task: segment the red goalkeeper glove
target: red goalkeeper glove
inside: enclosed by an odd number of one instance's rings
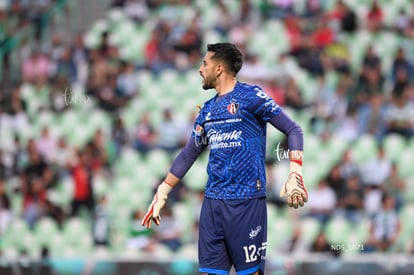
[[[157,190],[156,194],[155,194],[146,214],[145,215],[141,223],[142,225],[147,227],[148,228],[152,227],[151,226],[151,222],[153,222],[157,225],[159,225],[161,220],[160,211],[164,206],[168,197],[168,195],[172,189],[173,187],[164,181],[158,186]]]
[[[308,194],[303,181],[302,170],[302,161],[296,160],[291,160],[290,165],[290,172],[288,178],[286,182],[280,191],[280,197],[287,195],[287,202],[288,206],[296,208],[304,206],[304,204],[308,199]]]

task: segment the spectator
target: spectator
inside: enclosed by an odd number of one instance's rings
[[[375,53],[373,45],[372,44],[368,46],[366,50],[365,55],[363,58],[362,63],[363,68],[374,69],[372,70],[377,70],[381,71],[381,60],[379,56]]]
[[[54,204],[48,199],[47,198],[43,206],[43,215],[46,216],[50,217],[56,221],[56,223],[61,230],[63,228],[66,217],[66,215],[62,208],[62,207],[59,206]]]
[[[115,153],[113,157],[116,158],[120,155],[122,148],[127,145],[128,139],[128,135],[126,127],[124,123],[124,121],[121,116],[117,116],[112,127],[111,136],[111,140],[113,141],[115,148]],[[109,159],[113,159],[110,156]]]
[[[10,119],[10,125],[15,132],[25,132],[29,126],[29,118],[27,113],[28,111],[28,107],[26,103],[22,98],[21,87],[20,85],[16,85],[12,88],[12,92],[10,95],[10,99],[7,105],[5,106],[9,107],[6,109]]]
[[[72,102],[72,96],[70,92],[70,85],[67,79],[67,78],[62,77],[64,78],[57,78],[54,82],[51,88],[48,105],[50,106],[50,110],[57,114],[63,112],[69,108],[71,104],[76,102]]]
[[[331,256],[339,256],[339,249],[338,251],[333,249],[331,249],[331,245],[323,232],[319,232],[314,241],[311,245],[310,247],[310,251],[313,252],[325,254],[331,254]]]
[[[318,48],[322,48],[322,49],[334,43],[336,38],[335,39],[335,34],[328,24],[328,18],[326,17],[322,17],[321,19],[317,21],[315,30],[313,31],[312,35],[313,41]]]
[[[330,219],[332,214],[335,209],[337,202],[336,194],[327,183],[325,180],[320,180],[317,185],[317,188],[313,190],[310,190],[309,195],[308,207],[309,213],[308,211],[308,216],[315,218],[324,224]]]
[[[153,229],[147,229],[146,227],[142,227],[141,221],[145,213],[137,209],[132,215],[132,219],[129,231],[129,236],[126,242],[126,248],[129,250],[136,250],[146,252],[153,252],[156,247],[156,243],[152,237],[153,233]]]
[[[94,196],[92,182],[92,170],[90,166],[91,157],[89,152],[84,149],[77,152],[77,158],[74,162],[70,164],[71,174],[73,180],[74,186],[74,191],[73,198],[71,204],[71,216],[79,215],[79,209],[84,206],[89,212],[92,216],[94,209],[95,204],[94,201]]]
[[[258,11],[249,0],[242,0],[240,4],[239,9],[237,21],[242,23],[243,24],[247,24],[253,27],[254,28],[258,28],[261,21],[261,16]],[[233,24],[234,26],[234,21]]]
[[[120,96],[117,92],[117,80],[116,75],[110,74],[99,87],[95,93],[96,98],[97,97],[99,105],[102,109],[108,112],[115,112],[120,108],[124,107],[127,101],[126,97]]]
[[[366,21],[368,30],[372,32],[376,32],[382,28],[383,18],[384,17],[382,9],[377,0],[373,0],[370,8],[367,15]]]
[[[394,87],[397,85],[407,85],[413,81],[413,77],[414,69],[413,61],[408,59],[407,57],[404,49],[400,47],[397,52],[395,59],[393,61],[391,72],[392,81],[394,85]]]
[[[361,185],[359,177],[355,175],[353,175],[346,180],[346,185],[343,191],[339,193],[338,200],[338,206],[337,204],[338,209],[337,213],[340,215],[344,215],[347,219],[355,223],[357,223],[361,217],[364,205],[363,203],[364,197],[364,191]]]
[[[392,245],[394,245],[401,231],[401,223],[395,209],[395,201],[393,197],[387,194],[383,194],[381,202],[382,202],[380,210],[376,214],[372,220],[370,230],[370,236],[366,246],[368,251],[386,251],[390,249]]]
[[[4,154],[2,149],[0,149],[0,180],[3,179],[5,179],[9,177],[9,170],[5,162],[5,159]]]
[[[118,96],[127,100],[128,100],[137,95],[138,91],[138,85],[137,78],[136,78],[134,65],[132,63],[124,62],[122,66],[121,71],[118,75],[117,78],[117,92]]]
[[[103,131],[101,129],[97,129],[94,134],[93,138],[87,143],[85,149],[89,153],[87,153],[91,170],[93,174],[97,173],[101,171],[106,172],[109,166],[109,162],[107,150],[108,142],[105,136]]]
[[[23,81],[27,82],[31,82],[40,81],[43,83],[50,77],[52,66],[51,60],[49,58],[46,54],[42,53],[38,50],[34,50],[29,58],[23,61],[22,68],[22,75]]]
[[[329,186],[334,190],[336,194],[338,199],[341,192],[343,192],[344,188],[346,188],[346,183],[344,178],[341,173],[341,170],[339,165],[334,165],[330,171],[328,173],[326,180]]]
[[[45,190],[44,184],[40,178],[33,178],[30,183],[23,183],[22,187],[23,199],[22,212],[23,210],[22,216],[32,230],[34,228],[35,224],[40,217],[44,215],[44,206],[46,202],[47,198],[47,194]]]
[[[387,111],[385,106],[384,97],[382,94],[373,94],[368,100],[368,104],[359,106],[357,117],[358,121],[358,136],[368,135],[373,136],[378,140],[376,141],[381,141],[385,132],[386,126],[386,117]]]
[[[73,44],[71,47],[71,52],[72,62],[75,66],[77,75],[76,76],[76,82],[83,86],[83,87],[87,84],[87,80],[89,67],[88,61],[89,55],[89,51],[84,44],[83,35],[82,33],[81,33],[77,35]]]
[[[15,134],[13,141],[13,146],[11,150],[12,154],[12,170],[11,174],[14,176],[15,175],[19,175],[22,171],[24,169],[26,158],[26,152],[22,145],[21,144],[21,140],[19,136]]]
[[[343,32],[348,33],[353,33],[358,30],[358,18],[356,12],[350,7],[344,4],[343,5],[343,9],[341,12],[342,14],[340,18],[340,28]],[[343,2],[341,0],[337,2]]]
[[[111,224],[109,214],[109,210],[107,204],[107,199],[105,195],[100,197],[97,205],[95,206],[93,218],[92,233],[95,246],[110,246]]]
[[[291,107],[292,108],[297,111],[298,111],[302,110],[309,106],[305,103],[302,94],[297,86],[297,85],[293,78],[289,78],[285,86],[285,106]]]
[[[352,176],[359,175],[359,170],[358,165],[353,158],[352,151],[348,149],[342,154],[342,157],[338,165],[339,167],[341,177],[346,180],[350,178]]]
[[[147,1],[137,0],[126,0],[124,4],[124,8],[125,12],[128,16],[130,18],[140,25],[142,23],[148,18],[149,14],[149,8],[147,4]]]
[[[256,54],[246,53],[245,58],[244,64],[242,68],[239,73],[239,78],[240,76],[241,81],[248,82],[252,81],[255,82],[260,82],[269,78],[269,74],[268,70],[263,63],[264,62],[261,62]]]
[[[68,168],[69,162],[75,158],[75,149],[70,146],[65,138],[66,137],[60,137],[57,142],[57,146],[56,151],[60,152],[58,153],[53,154],[51,159],[50,161],[59,177],[63,177],[69,175]]]
[[[358,108],[368,102],[370,97],[375,94],[380,94],[384,95],[383,84],[384,80],[381,74],[380,70],[372,68],[368,66],[364,66],[353,91],[350,96],[350,99],[354,106]]]
[[[36,140],[36,144],[37,150],[41,156],[41,157],[45,159],[46,162],[50,162],[53,157],[54,156],[58,154],[57,147],[57,143],[55,138],[51,136],[48,126],[44,126],[41,131],[41,136]]]
[[[135,149],[144,154],[146,154],[153,147],[155,140],[155,131],[153,127],[150,122],[150,118],[147,112],[146,114],[144,114],[141,120],[138,124],[135,130],[134,138],[134,142],[133,145]]]
[[[64,78],[68,79],[70,84],[74,84],[76,82],[77,78],[77,73],[78,75],[76,64],[73,62],[71,48],[68,46],[64,46],[66,47],[63,47],[62,51],[56,61],[56,71],[54,75],[55,77],[59,79]]]
[[[382,186],[385,181],[389,176],[391,171],[391,161],[386,157],[384,148],[381,145],[377,150],[376,155],[365,163],[361,168],[361,174],[363,182],[365,186],[371,186],[378,187]]]
[[[344,120],[347,113],[348,106],[349,104],[347,96],[347,86],[343,83],[339,83],[336,87],[333,93],[327,94],[325,96],[322,100],[320,108],[322,109],[321,116],[328,124],[333,123],[335,128]]]
[[[13,214],[10,208],[11,204],[10,199],[6,191],[6,184],[2,177],[0,177],[0,235],[3,235],[7,230],[13,218]]]
[[[285,254],[285,253],[290,254],[304,254],[308,252],[309,250],[309,244],[303,240],[303,236],[302,234],[303,230],[300,226],[296,226],[293,230],[294,230],[292,234],[291,238],[283,242],[279,245],[280,249],[281,252]]]
[[[305,10],[303,14],[303,17],[309,20],[317,20],[322,16],[323,16],[324,11],[323,10],[323,6],[320,0],[311,0],[305,2]]]
[[[395,200],[395,208],[398,210],[404,205],[405,201],[403,195],[407,190],[407,184],[404,178],[402,178],[399,172],[398,166],[396,163],[392,163],[391,170],[389,175],[382,186],[382,190],[383,192],[388,194],[394,198]]]
[[[292,0],[276,0],[272,1],[266,1],[268,2],[267,13],[266,12],[267,17],[279,19],[284,19],[292,15],[294,15],[294,1]]]
[[[192,24],[186,28],[180,38],[175,43],[174,47],[177,52],[186,54],[183,56],[191,56],[192,53],[196,53],[198,57],[199,57],[201,49],[202,40],[201,35],[201,33],[196,24]]]
[[[155,30],[151,32],[150,37],[146,44],[144,48],[144,55],[145,57],[144,66],[154,72],[156,65],[159,61],[161,57],[160,55],[161,39],[161,33],[159,30],[155,29]]]
[[[406,138],[411,138],[414,134],[414,104],[408,100],[410,88],[406,88],[401,96],[394,96],[390,105],[386,113],[386,118],[385,116],[386,124],[386,134],[397,134],[402,136]]]
[[[282,86],[280,82],[281,82],[279,78],[272,78],[265,82],[264,86],[264,90],[266,90],[269,96],[280,106],[284,106],[285,104],[285,94]]]
[[[38,180],[42,183],[39,184],[45,188],[49,188],[53,186],[56,182],[56,178],[54,172],[41,155],[38,152],[34,140],[29,140],[27,149],[28,153],[28,163],[24,168],[20,175],[22,181],[24,185],[29,185],[29,191],[31,188],[30,186],[33,180]]]
[[[156,131],[157,135],[157,140],[156,142],[158,147],[170,153],[172,153],[179,149],[182,144],[182,137],[179,125],[179,123],[173,116],[172,110],[169,108],[163,109],[163,117],[162,121]]]
[[[409,86],[410,85],[410,81],[408,73],[406,69],[407,68],[401,67],[403,66],[399,66],[396,68],[395,77],[395,81],[393,84],[392,93],[392,97],[401,97],[402,95]]]
[[[173,216],[172,210],[168,205],[162,209],[164,214],[162,219],[163,221],[159,226],[155,227],[155,236],[157,240],[160,244],[164,245],[170,249],[171,251],[176,252],[182,245],[181,236],[183,229],[180,220]]]
[[[402,35],[407,28],[409,27],[410,21],[410,17],[407,13],[405,8],[400,8],[398,15],[395,18],[394,23],[393,21],[393,26],[396,32]]]

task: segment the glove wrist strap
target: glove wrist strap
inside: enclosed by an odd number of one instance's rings
[[[292,159],[289,161],[296,163],[301,166],[302,166],[302,160],[296,159]]]
[[[158,186],[157,192],[160,194],[164,194],[162,195],[168,196],[168,195],[171,191],[173,187],[173,186],[168,183],[164,181]]]

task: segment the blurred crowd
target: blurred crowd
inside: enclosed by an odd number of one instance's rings
[[[137,81],[136,72],[146,70],[157,76],[169,68],[183,72],[197,69],[203,52],[204,32],[211,31],[241,47],[245,53],[245,64],[240,73],[240,80],[258,83],[283,107],[308,114],[312,133],[323,139],[339,137],[351,142],[366,134],[375,137],[378,147],[376,156],[362,165],[355,164],[348,150],[311,192],[306,214],[325,224],[333,217],[340,216],[357,223],[363,216],[369,216],[372,221],[371,234],[366,246],[374,250],[385,251],[392,245],[401,229],[398,210],[406,204],[402,195],[409,187],[400,174],[397,166],[384,156],[382,142],[387,135],[395,134],[412,141],[414,133],[414,15],[414,5],[410,5],[411,10],[402,9],[391,22],[385,20],[385,6],[374,0],[365,14],[358,13],[343,1],[339,0],[328,11],[324,6],[327,1],[317,0],[307,1],[301,14],[295,9],[293,0],[277,1],[240,1],[237,11],[231,10],[225,1],[210,2],[219,14],[210,31],[205,29],[202,19],[203,10],[196,9],[191,0],[160,1],[118,0],[112,2],[112,8],[121,9],[138,27],[148,20],[154,21],[150,37],[145,43],[142,62],[132,62],[121,58],[117,47],[111,44],[108,31],[103,33],[99,47],[89,49],[84,43],[84,34],[80,34],[69,44],[56,35],[49,41],[42,41],[34,48],[24,44],[19,48],[21,79],[9,90],[0,91],[0,127],[11,128],[15,139],[12,146],[0,149],[0,234],[5,231],[15,217],[22,217],[32,229],[42,216],[52,217],[61,227],[69,217],[76,216],[84,206],[97,225],[110,228],[105,196],[97,198],[94,192],[93,179],[98,173],[113,176],[112,168],[123,148],[130,147],[145,155],[155,148],[174,153],[184,145],[193,117],[189,118],[189,125],[183,125],[175,118],[173,110],[165,108],[161,124],[154,125],[148,114],[142,115],[133,129],[126,126],[121,113],[131,100],[149,92]],[[62,90],[75,85],[83,87],[86,95],[97,101],[97,107],[110,114],[111,129],[100,129],[82,146],[74,146],[63,136],[53,136],[49,127],[43,127],[40,134],[23,141],[20,135],[40,111],[48,110],[58,114],[73,108],[63,99]],[[248,45],[261,25],[270,20],[281,21],[287,34],[289,49],[273,61],[279,71],[270,75],[257,52],[250,52]],[[376,52],[376,45],[370,45],[364,50],[361,65],[355,69],[350,62],[350,51],[343,39],[359,31],[366,31],[371,33],[390,32],[397,34],[401,42],[395,52],[390,68],[385,71],[382,56]],[[4,35],[11,35],[15,29],[37,20],[39,14],[54,1],[10,1],[10,8],[0,12],[0,21]],[[130,237],[126,247],[145,250],[153,247],[153,231],[141,228],[138,223],[145,209],[138,209],[132,214]],[[181,231],[168,206],[162,223],[169,226],[157,229],[157,240],[175,251],[180,247]],[[293,60],[318,83],[311,101],[306,100],[294,77],[284,69]],[[70,206],[64,207],[51,203],[47,192],[56,188],[65,176],[73,179],[74,191]],[[165,8],[189,8],[195,12],[188,24],[168,19],[158,15]],[[331,251],[322,233],[308,249],[316,251]],[[95,244],[110,245],[110,239],[105,230],[94,230]],[[11,212],[11,194],[22,194],[21,213]],[[332,71],[338,79],[334,82],[327,80]],[[281,207],[285,207],[281,201],[268,199]]]

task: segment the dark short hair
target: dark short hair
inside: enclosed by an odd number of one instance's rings
[[[234,44],[230,43],[217,43],[213,44],[207,44],[207,51],[214,52],[214,55],[210,58],[219,60],[224,62],[225,66],[227,70],[235,75],[239,72],[242,66],[243,62],[243,56],[241,52]]]

